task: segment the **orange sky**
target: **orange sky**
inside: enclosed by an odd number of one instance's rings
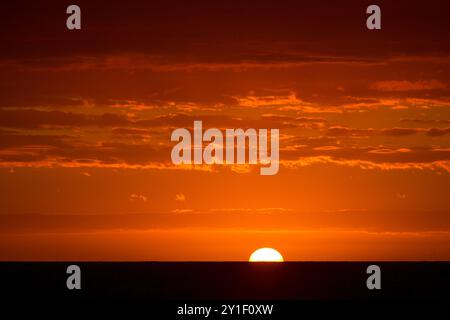
[[[288,260],[450,260],[450,67],[450,23],[446,14],[450,8],[446,1],[414,1],[378,2],[382,10],[382,31],[368,31],[365,27],[365,9],[370,2],[350,1],[345,6],[329,1],[305,5],[298,1],[219,2],[139,1],[104,5],[95,1],[77,1],[82,11],[82,31],[68,31],[65,27],[65,3],[46,1],[24,5],[7,3],[0,33],[0,205],[0,260],[245,260],[258,247],[275,247]],[[170,159],[172,129],[191,128],[194,120],[203,120],[203,128],[280,128],[280,170],[276,176],[260,176],[258,166],[173,166]]]

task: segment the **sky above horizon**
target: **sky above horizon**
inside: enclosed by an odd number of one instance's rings
[[[274,247],[288,260],[450,260],[450,41],[449,4],[444,1],[378,1],[382,11],[382,30],[370,31],[365,27],[367,1],[348,1],[344,6],[328,0],[306,4],[298,1],[187,2],[183,1],[129,1],[125,4],[78,1],[82,14],[82,30],[70,31],[65,28],[66,3],[46,1],[29,3],[7,3],[0,27],[0,230],[0,260],[246,260],[257,247]],[[261,176],[257,165],[174,166],[171,162],[171,132],[177,128],[192,128],[194,120],[203,120],[203,128],[280,128],[280,169],[276,176]]]

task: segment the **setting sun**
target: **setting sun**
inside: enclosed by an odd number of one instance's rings
[[[252,253],[249,259],[249,262],[282,262],[284,261],[283,257],[277,250],[270,248],[260,248]]]

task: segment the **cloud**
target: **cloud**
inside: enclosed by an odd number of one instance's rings
[[[429,162],[376,162],[367,160],[349,159],[341,159],[328,156],[315,156],[313,157],[306,157],[295,160],[290,160],[282,161],[281,164],[288,168],[294,169],[298,167],[302,167],[321,164],[330,164],[342,166],[355,167],[365,170],[375,170],[373,169],[382,170],[426,170],[444,172],[450,173],[450,160],[435,161]]]
[[[369,88],[380,91],[394,92],[399,91],[416,91],[431,90],[435,90],[439,89],[443,90],[448,88],[448,85],[438,80],[433,79],[431,80],[426,80],[412,81],[402,80],[378,81],[372,84]]]
[[[403,200],[407,199],[408,197],[408,195],[403,193],[397,193],[396,196],[398,199]]]
[[[314,150],[323,151],[330,151],[337,150],[341,149],[341,147],[335,146],[321,146],[319,147],[315,147]]]
[[[297,98],[294,92],[292,92],[287,95],[266,95],[264,96],[250,95],[239,97],[240,96],[233,97],[237,102],[239,106],[252,108],[267,107],[287,107],[298,106],[302,104],[302,101]]]
[[[17,131],[4,131],[0,130],[0,150],[4,150],[10,148],[18,148],[30,146],[35,146],[59,148],[64,148],[69,147],[72,145],[69,141],[76,139],[75,137],[68,135],[60,135],[56,134],[52,135],[46,134],[30,134],[24,133]]]
[[[129,198],[130,201],[133,202],[141,201],[143,202],[147,202],[147,197],[143,195],[139,194],[131,194]]]
[[[442,136],[445,135],[450,134],[450,128],[432,128],[428,130],[426,134],[429,136],[434,137]]]
[[[67,56],[57,58],[53,57],[46,59],[13,59],[3,60],[0,66],[18,69],[22,71],[47,72],[69,72],[76,71],[80,72],[94,70],[107,72],[113,70],[117,71],[124,70],[161,72],[184,72],[207,71],[211,72],[224,71],[240,72],[253,69],[260,70],[281,69],[305,67],[317,65],[370,66],[383,64],[383,59],[376,57],[360,57],[345,54],[339,55],[324,55],[319,52],[315,54],[301,51],[291,48],[285,43],[274,43],[273,46],[284,47],[286,52],[275,52],[260,45],[248,44],[241,46],[240,50],[254,50],[254,55],[247,52],[235,52],[229,55],[223,53],[231,49],[219,45],[206,48],[192,48],[199,50],[204,50],[188,57],[178,52],[169,52],[152,54],[148,52],[94,53],[88,56]],[[215,55],[205,56],[206,50]]]
[[[344,136],[353,136],[366,137],[376,135],[399,136],[407,136],[416,134],[425,130],[421,128],[406,128],[398,127],[390,128],[374,129],[370,128],[366,129],[351,128],[345,127],[330,127],[327,131],[327,136],[337,136],[335,137]]]
[[[340,127],[329,127],[327,130],[327,135],[330,136],[367,136],[372,135],[376,132],[375,130],[370,128],[366,129],[360,129],[344,127],[338,126]]]
[[[325,119],[315,118],[300,117],[270,114],[263,114],[257,117],[235,117],[231,115],[223,114],[218,115],[204,114],[192,115],[190,114],[179,113],[173,114],[159,116],[148,119],[143,119],[133,122],[134,126],[145,127],[192,128],[195,120],[202,120],[204,128],[244,128],[287,128],[311,126],[324,123]]]
[[[300,211],[281,208],[227,208],[198,211],[187,208],[183,209],[177,208],[167,212],[153,212],[145,214],[25,214],[0,214],[0,234],[22,234],[88,232],[104,230],[182,230],[232,230],[249,231],[262,230],[269,232],[276,230],[287,232],[303,230],[352,229],[364,230],[368,232],[383,232],[450,231],[450,216],[448,210],[353,210],[334,210]],[[188,215],[182,213],[193,213]]]
[[[407,118],[403,118],[399,120],[402,122],[407,122],[425,124],[450,124],[450,120],[444,119],[417,119]]]
[[[394,128],[386,128],[381,130],[380,133],[385,135],[392,136],[404,136],[413,135],[423,130],[416,128],[402,128],[396,127]]]
[[[59,166],[63,167],[104,168],[137,168],[163,170],[189,170],[216,171],[225,168],[240,173],[247,173],[253,170],[254,166],[243,165],[229,166],[173,166],[170,161],[171,143],[158,136],[150,141],[142,140],[119,141],[113,136],[103,141],[66,135],[43,136],[12,133],[14,131],[2,130],[0,134],[3,146],[0,145],[0,158],[3,167],[52,167]],[[393,137],[409,136],[418,132],[424,132],[430,136],[437,137],[449,133],[448,129],[395,128],[362,130],[353,128],[339,127],[331,127],[324,136],[305,137],[288,134],[281,140],[280,159],[288,161],[294,161],[301,158],[328,156],[335,160],[358,161],[368,161],[375,164],[386,163],[430,163],[450,160],[450,152],[445,146],[433,145],[428,146],[400,145],[395,146],[378,144],[372,147],[360,137],[371,135],[389,135]],[[345,136],[357,136],[358,139],[346,141]],[[336,164],[329,160],[328,164]]]
[[[191,213],[195,210],[189,209],[182,209],[176,208],[178,209],[174,209],[170,212],[173,213]]]
[[[128,124],[129,120],[120,115],[111,113],[106,113],[98,115],[93,115],[82,113],[78,113],[59,111],[45,111],[30,109],[23,109],[5,110],[0,109],[0,126],[12,128],[25,128],[29,129],[36,128],[43,128],[46,126],[67,126],[71,127],[84,126],[115,126]]]
[[[279,207],[269,207],[265,208],[215,208],[209,209],[209,211],[214,212],[235,212],[239,213],[243,212],[254,213],[268,213],[285,212],[292,211],[292,209]]]
[[[177,193],[175,197],[175,201],[179,201],[181,202],[186,200],[186,198],[184,194],[180,192],[181,193]]]
[[[327,146],[326,148],[316,147],[306,147],[293,150],[282,150],[280,153],[280,159],[289,161],[293,161],[304,158],[317,157],[330,157],[337,160],[364,161],[368,161],[376,163],[429,163],[437,161],[449,161],[450,157],[450,150],[441,148],[431,147],[393,147],[381,145],[375,147],[359,146],[351,146],[337,145],[337,148],[331,148]]]
[[[118,128],[113,128],[112,127],[111,132],[116,135],[131,136],[147,137],[154,133],[153,131],[145,129],[137,128],[132,128],[116,127]]]

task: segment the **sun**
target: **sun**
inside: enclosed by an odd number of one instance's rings
[[[249,262],[282,262],[284,261],[283,257],[277,250],[270,248],[262,248],[258,249],[252,253],[249,259]]]

